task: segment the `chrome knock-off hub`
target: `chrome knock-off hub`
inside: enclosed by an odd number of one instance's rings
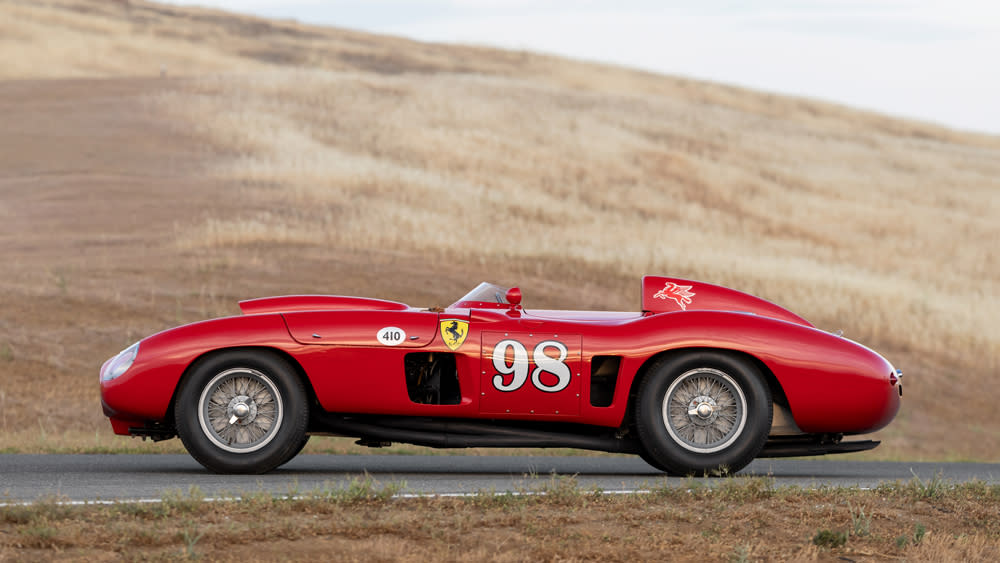
[[[688,414],[691,418],[693,423],[701,425],[711,424],[716,415],[717,402],[710,397],[704,395],[696,397],[690,401],[688,409]]]
[[[245,395],[240,395],[231,400],[227,408],[227,413],[229,416],[229,423],[232,424],[238,423],[242,425],[250,424],[256,416],[257,412],[257,405],[251,398]]]

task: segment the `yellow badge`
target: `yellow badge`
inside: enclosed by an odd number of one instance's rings
[[[468,322],[459,320],[448,319],[440,321],[440,329],[441,335],[446,345],[453,351],[457,350],[464,342],[468,333]]]

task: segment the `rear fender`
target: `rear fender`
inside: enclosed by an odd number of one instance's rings
[[[691,280],[654,276],[645,276],[642,281],[642,311],[650,313],[665,313],[681,311],[707,310],[751,313],[757,315],[773,318],[809,327],[814,326],[801,317],[773,303],[757,297],[725,287]]]
[[[656,354],[643,363],[630,387],[629,399],[629,410],[633,402],[637,391],[643,380],[649,373],[650,368],[657,363],[670,357],[689,353],[710,352],[730,354],[754,365],[764,378],[770,390],[775,405],[787,409],[788,400],[780,383],[767,365],[754,356],[742,351],[726,348],[702,347],[695,347],[691,348],[680,348],[672,349]]]
[[[702,349],[711,349],[738,353],[755,361],[771,385],[776,404],[781,404],[783,396],[797,427],[808,433],[858,433],[874,431],[890,422],[899,408],[898,394],[889,377],[892,367],[885,359],[865,347],[846,339],[811,327],[757,315],[716,311],[688,311],[650,317],[638,322],[645,324],[644,329],[634,331],[644,336],[635,345],[637,349],[660,349],[644,362],[630,385],[633,395],[646,371],[665,354],[681,353]]]

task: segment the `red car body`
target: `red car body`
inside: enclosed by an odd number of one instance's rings
[[[637,453],[656,467],[675,473],[741,468],[754,457],[857,451],[877,446],[877,441],[844,442],[843,435],[870,433],[889,424],[899,409],[902,392],[898,372],[882,357],[860,344],[822,330],[777,305],[734,290],[695,281],[648,276],[642,282],[642,311],[629,313],[533,310],[520,307],[520,292],[485,284],[447,309],[423,309],[385,300],[334,296],[284,296],[242,301],[242,316],[214,319],[170,329],[146,338],[104,364],[101,371],[102,404],[116,434],[168,438],[180,433],[190,451],[199,432],[216,437],[193,456],[211,469],[224,472],[265,472],[293,457],[312,433],[355,436],[362,445],[378,446],[397,441],[440,447],[491,446],[564,446]],[[257,403],[245,392],[204,389],[198,406],[177,401],[198,402],[198,387],[182,394],[186,379],[220,353],[231,362],[213,369],[222,374],[246,354],[250,365],[262,355],[281,361],[274,378],[265,367],[237,373],[233,385],[258,382],[268,390]],[[280,403],[282,413],[246,430],[271,434],[305,408],[303,435],[233,438],[253,410]],[[243,455],[239,445],[279,439],[296,442],[264,459]],[[305,402],[301,406],[282,396],[282,377],[303,388]],[[734,456],[720,451],[749,440]],[[214,455],[211,443],[233,450]],[[688,379],[674,386],[682,370]],[[200,427],[190,419],[202,412]]]

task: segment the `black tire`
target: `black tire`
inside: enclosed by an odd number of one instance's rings
[[[310,437],[307,433],[302,440],[299,446],[293,449],[286,459],[285,459],[278,464],[278,468],[279,467],[284,465],[296,457],[304,448],[307,444],[310,438]]]
[[[655,459],[640,445],[639,457],[649,465],[658,470],[666,473],[670,473],[670,471],[666,466],[662,465],[659,461]]]
[[[291,459],[305,444],[308,415],[308,404],[303,384],[289,364],[278,356],[260,351],[234,350],[211,356],[195,365],[180,384],[174,411],[178,434],[189,454],[209,470],[219,473],[263,474]]]
[[[736,473],[752,461],[764,446],[770,429],[773,411],[770,391],[758,369],[737,355],[706,350],[668,357],[653,365],[640,385],[635,407],[636,425],[644,453],[643,458],[653,466],[672,474],[689,475],[722,475]]]

